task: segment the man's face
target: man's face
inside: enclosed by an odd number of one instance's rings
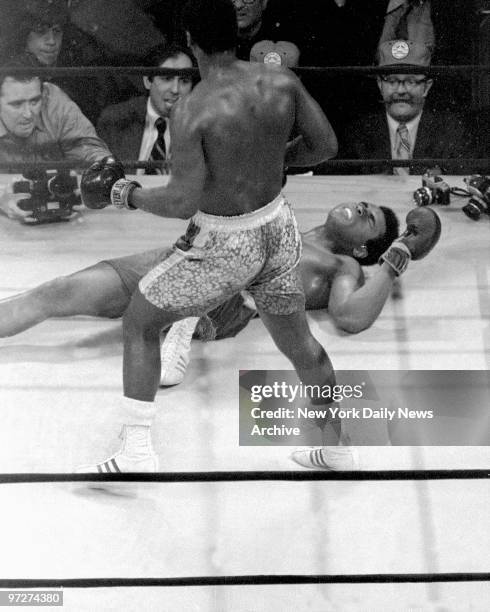
[[[347,253],[351,253],[353,249],[359,248],[364,245],[369,240],[376,239],[384,235],[386,231],[386,223],[383,211],[376,205],[363,202],[357,203],[346,203],[340,204],[335,207],[329,212],[325,225],[327,238],[333,242],[339,250]]]
[[[143,79],[146,88],[149,92],[151,103],[155,111],[163,118],[168,118],[174,105],[181,97],[190,93],[192,86],[192,81],[191,77],[176,76],[154,76],[151,80],[147,76]],[[163,62],[159,67],[177,69],[192,68],[192,60],[185,54],[180,54],[175,57],[170,58]]]
[[[41,111],[42,99],[42,86],[40,80],[37,78],[27,82],[22,82],[18,81],[8,76],[4,81],[0,89],[0,118],[7,130],[12,134],[20,138],[26,138],[30,136],[35,126],[35,122]]]
[[[238,29],[241,36],[245,36],[250,32],[259,27],[262,19],[262,15],[267,5],[267,0],[233,0],[237,16]]]
[[[427,78],[422,74],[414,74],[408,75],[400,74],[388,75],[378,78],[378,86],[388,113],[392,117],[397,121],[402,122],[407,122],[419,115],[424,105],[428,93],[432,85],[432,80]]]
[[[37,58],[38,62],[44,66],[53,66],[56,62],[60,51],[63,35],[63,28],[59,25],[55,24],[53,25],[40,25],[29,32],[27,39],[26,46],[26,50]]]

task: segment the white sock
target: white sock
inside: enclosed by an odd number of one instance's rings
[[[151,435],[150,427],[154,419],[157,408],[155,402],[142,401],[127,397],[123,397],[121,402],[122,408],[123,424],[124,449],[125,453],[134,457],[139,457],[147,455],[152,452]]]
[[[123,424],[128,425],[138,425],[151,426],[157,410],[157,406],[154,401],[151,402],[138,400],[124,396],[121,400],[122,416]]]

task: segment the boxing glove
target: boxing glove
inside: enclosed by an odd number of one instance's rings
[[[128,198],[131,191],[137,187],[141,187],[140,184],[134,181],[130,181],[125,178],[124,169],[121,163],[114,158],[109,156],[102,159],[94,163],[87,169],[83,173],[80,185],[82,200],[86,207],[94,209],[99,209],[104,208],[111,203],[118,207],[123,207],[131,209],[136,209],[129,204]]]
[[[435,211],[430,208],[424,207],[414,209],[409,212],[406,218],[406,230],[399,238],[395,240],[389,248],[380,258],[379,263],[386,262],[395,272],[397,276],[401,275],[406,269],[410,260],[419,260],[426,256],[438,242],[441,232],[441,222],[439,217]]]

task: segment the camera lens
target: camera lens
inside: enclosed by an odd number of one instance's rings
[[[48,188],[51,194],[56,198],[66,198],[76,189],[77,185],[76,177],[65,174],[60,173],[49,179],[48,184]]]
[[[413,198],[417,206],[429,206],[432,202],[432,193],[429,187],[421,187],[414,191]]]
[[[483,206],[476,198],[471,198],[468,202],[462,209],[465,215],[472,219],[472,220],[477,221],[480,219],[482,212],[486,212]]]

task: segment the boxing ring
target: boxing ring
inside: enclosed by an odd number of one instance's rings
[[[0,432],[0,503],[2,508],[0,588],[64,588],[64,606],[70,610],[182,610],[363,610],[368,609],[485,610],[488,599],[488,483],[489,447],[359,446],[363,473],[296,472],[287,447],[238,447],[238,369],[292,369],[265,333],[260,320],[253,320],[237,337],[215,342],[193,342],[191,362],[183,385],[158,391],[157,401],[161,406],[154,428],[154,445],[162,466],[162,475],[102,475],[101,479],[125,480],[126,494],[113,494],[88,488],[86,475],[72,476],[73,467],[114,451],[117,399],[121,392],[122,338],[120,321],[79,317],[51,320],[0,343],[0,373],[3,425]],[[313,332],[326,348],[336,369],[405,370],[490,370],[489,219],[473,222],[460,211],[465,199],[453,198],[450,207],[436,207],[442,221],[442,239],[426,259],[412,263],[373,327],[356,335],[339,334],[323,311],[309,311]],[[0,218],[0,247],[4,268],[0,298],[106,259],[169,244],[185,229],[186,222],[108,208],[100,211],[83,209],[79,217],[67,223],[30,227]],[[303,232],[324,222],[328,208],[345,200],[362,200],[393,207],[402,221],[412,205],[411,194],[421,184],[418,176],[290,176],[285,189]],[[150,187],[162,177],[139,177]],[[446,177],[451,185],[462,186],[462,177]]]
[[[15,337],[0,339],[0,372],[2,424],[0,431],[0,542],[0,605],[4,605],[5,589],[53,589],[64,596],[63,605],[69,610],[304,610],[327,612],[415,610],[487,610],[490,538],[488,528],[490,446],[389,446],[383,443],[359,445],[362,472],[295,471],[287,446],[238,446],[238,370],[290,370],[290,364],[277,350],[257,318],[236,337],[216,342],[193,342],[191,362],[183,385],[160,390],[156,400],[161,407],[153,429],[153,444],[163,470],[159,474],[73,475],[74,467],[115,451],[122,366],[121,321],[76,317],[49,320]],[[453,197],[450,207],[436,206],[442,221],[442,236],[434,251],[423,261],[411,263],[376,322],[366,331],[351,336],[337,331],[324,311],[310,311],[308,315],[314,334],[327,349],[336,370],[487,372],[490,368],[489,217],[473,222],[460,211],[466,201]],[[0,299],[108,258],[126,255],[172,243],[184,230],[187,222],[150,216],[138,211],[84,210],[68,223],[25,226],[0,217],[0,246],[3,268]],[[367,201],[394,208],[402,221],[413,205],[412,192],[420,186],[420,176],[290,176],[284,191],[293,205],[302,232],[323,223],[328,209],[343,201]],[[170,69],[86,67],[76,69],[49,68],[52,76],[91,76],[108,71],[115,74],[174,74]],[[385,73],[387,69],[370,67],[298,68],[317,76],[352,72],[360,75]],[[489,71],[490,66],[438,66],[426,71],[434,75]],[[137,177],[146,186],[160,185],[161,177]],[[450,185],[463,187],[462,177],[447,176]],[[344,160],[330,165],[359,166]],[[17,164],[2,171],[21,172]],[[3,175],[2,183],[21,177]],[[402,73],[421,72],[405,66]],[[480,166],[466,159],[468,169]],[[104,480],[105,490],[93,488]],[[130,159],[126,170],[137,167]]]

